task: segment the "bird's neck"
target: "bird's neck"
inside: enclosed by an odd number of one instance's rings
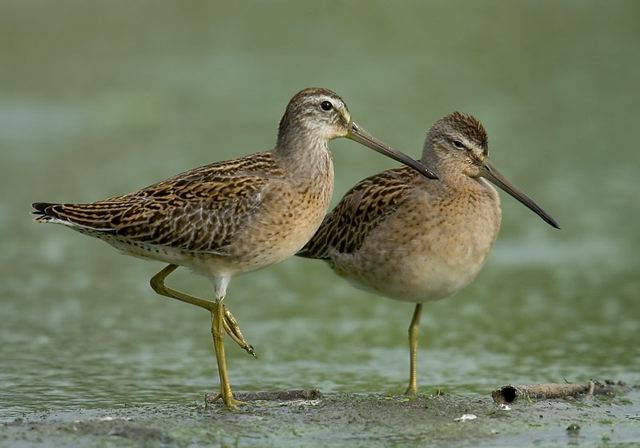
[[[283,169],[286,174],[291,178],[302,184],[313,184],[322,180],[330,179],[331,185],[333,182],[333,166],[331,154],[328,148],[328,141],[324,139],[311,137],[309,134],[280,136],[273,152],[277,162]]]

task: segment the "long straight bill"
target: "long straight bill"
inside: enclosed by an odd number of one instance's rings
[[[538,205],[536,202],[521,191],[510,182],[494,167],[485,160],[483,163],[481,170],[481,176],[485,178],[509,194],[534,212],[550,225],[555,228],[560,229],[559,225],[555,219]]]
[[[392,148],[379,140],[375,137],[353,122],[351,122],[350,130],[346,137],[361,144],[414,169],[426,177],[432,179],[439,179],[436,175],[421,163],[417,161],[405,154]]]

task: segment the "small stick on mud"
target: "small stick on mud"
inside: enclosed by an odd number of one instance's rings
[[[322,398],[321,392],[317,389],[290,389],[292,390],[272,391],[266,391],[246,392],[234,393],[234,398],[235,398],[241,401],[255,401],[259,400],[268,401],[281,401],[304,400],[313,400]],[[205,403],[209,403],[217,401],[220,397],[219,394],[205,394]]]
[[[577,397],[581,395],[593,396],[594,395],[600,395],[615,396],[615,386],[624,387],[624,383],[619,382],[607,381],[604,384],[598,381],[591,380],[585,384],[557,383],[540,384],[518,385],[507,385],[493,391],[492,396],[493,400],[498,404],[505,403],[511,403],[515,401],[519,398],[544,399],[559,399],[570,397]]]

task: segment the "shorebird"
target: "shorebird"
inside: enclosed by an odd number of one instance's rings
[[[339,137],[346,137],[412,167],[425,176],[436,177],[418,162],[386,145],[354,123],[344,102],[335,92],[320,88],[307,88],[298,93],[291,99],[279,124],[277,141],[273,150],[257,153],[233,160],[220,162],[193,169],[129,194],[85,204],[33,203],[37,222],[62,224],[79,232],[103,240],[126,254],[163,262],[169,264],[151,279],[151,286],[158,294],[204,308],[211,314],[211,329],[219,376],[221,397],[228,408],[235,408],[239,403],[233,396],[228,378],[223,336],[225,330],[233,340],[250,353],[254,351],[246,341],[235,319],[223,302],[231,277],[277,263],[296,253],[317,230],[328,208],[333,188],[333,165],[327,142]],[[213,300],[201,299],[167,287],[164,280],[179,266],[184,266],[210,279],[214,288]]]
[[[365,179],[353,187],[327,216],[314,236],[297,255],[326,261],[332,270],[359,288],[393,299],[416,303],[409,329],[410,373],[407,395],[417,395],[417,353],[419,322],[424,302],[437,300],[450,296],[467,285],[476,277],[487,258],[497,237],[501,222],[500,200],[496,190],[487,180],[498,186],[536,213],[551,226],[559,228],[557,222],[531,199],[510,183],[488,160],[488,142],[485,129],[474,116],[456,112],[438,120],[428,132],[424,144],[421,162],[435,171],[439,180],[423,178],[404,168],[391,169]]]

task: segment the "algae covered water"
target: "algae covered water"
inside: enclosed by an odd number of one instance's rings
[[[638,178],[639,159],[634,136],[640,101],[638,48],[640,7],[634,2],[490,2],[432,3],[338,2],[329,7],[314,2],[230,3],[135,2],[89,3],[66,0],[58,3],[6,1],[0,7],[2,69],[0,73],[0,261],[2,266],[0,288],[0,444],[37,443],[37,437],[62,443],[123,441],[165,444],[220,442],[239,445],[360,444],[371,431],[389,444],[438,442],[436,434],[467,409],[480,415],[477,435],[488,444],[543,442],[622,443],[639,439],[637,389],[609,402],[534,404],[517,414],[494,414],[489,391],[506,383],[583,382],[591,378],[623,380],[631,386],[640,384],[640,288]],[[382,139],[417,158],[428,126],[454,109],[475,114],[488,129],[491,159],[505,174],[558,219],[563,230],[555,231],[509,197],[503,196],[503,226],[493,254],[477,280],[456,296],[424,307],[418,377],[423,397],[413,404],[401,400],[408,376],[407,330],[413,305],[380,298],[352,288],[319,262],[296,259],[233,280],[226,299],[259,357],[255,360],[232,344],[227,344],[231,383],[239,391],[318,387],[326,398],[317,404],[255,407],[233,416],[201,408],[201,397],[218,384],[206,312],[154,295],[147,280],[163,266],[120,255],[107,245],[60,227],[36,225],[29,215],[31,201],[91,201],[134,190],[195,166],[267,149],[273,145],[277,121],[292,93],[311,84],[332,88],[345,98],[355,120]],[[354,182],[394,164],[346,140],[332,143],[336,172],[335,202]],[[170,284],[202,296],[211,295],[208,281],[184,271]],[[583,429],[579,439],[569,439],[564,428],[577,419]],[[460,431],[440,442],[472,443]],[[500,439],[510,432],[509,418],[519,422],[511,439]],[[38,422],[34,438],[23,422]],[[70,429],[80,421],[80,440]],[[534,427],[530,416],[545,415]]]

